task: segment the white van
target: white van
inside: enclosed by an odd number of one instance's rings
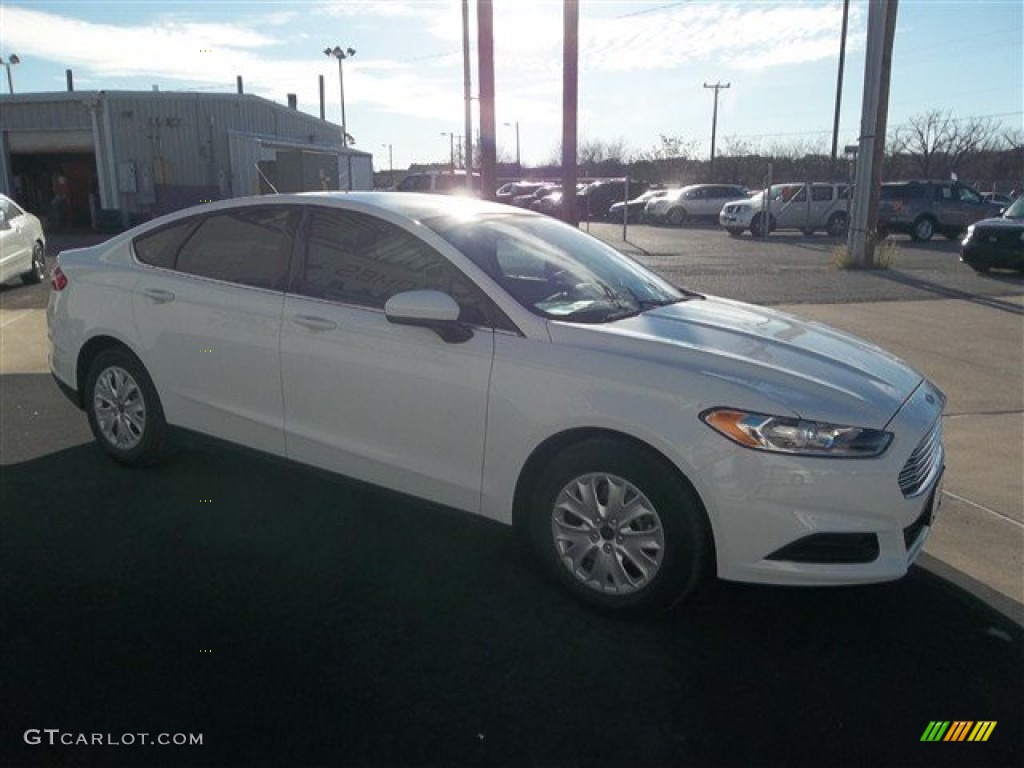
[[[458,170],[454,172],[445,172],[433,171],[408,174],[396,187],[397,191],[465,195],[479,196],[480,188],[480,175],[475,173],[472,176],[472,192],[467,191],[466,176],[466,171]]]
[[[817,183],[797,182],[773,185],[768,191],[769,207],[769,231],[788,229],[802,231],[806,234],[812,234],[818,230],[823,230],[831,236],[838,237],[846,232],[848,218],[850,186],[845,183]],[[730,235],[737,236],[749,229],[754,236],[762,235],[762,211],[765,192],[761,191],[747,199],[730,201],[724,205],[719,216],[719,223]]]

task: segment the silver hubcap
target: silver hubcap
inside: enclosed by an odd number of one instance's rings
[[[623,595],[642,589],[654,579],[661,564],[664,547],[664,533],[660,519],[652,504],[642,492],[626,480],[610,474],[596,473],[577,477],[566,485],[558,495],[552,513],[552,535],[556,549],[564,565],[575,578],[590,588],[602,593]]]
[[[42,279],[45,275],[45,264],[44,255],[42,249],[36,246],[33,252],[33,267],[36,277]]]
[[[137,446],[143,438],[146,415],[145,403],[142,392],[134,378],[123,368],[113,366],[103,370],[97,379],[93,399],[93,406],[98,427],[106,440],[112,445],[123,450],[130,450]]]

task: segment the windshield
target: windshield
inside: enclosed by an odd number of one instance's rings
[[[544,217],[513,215],[491,215],[471,220],[444,217],[422,222],[464,254],[500,284],[510,295],[531,312],[547,318],[578,322],[603,323],[631,316],[650,308],[675,303],[693,295],[679,290],[604,243],[559,221]]]
[[[1009,219],[1024,219],[1024,196],[1017,198],[1015,202],[1010,205],[1003,213],[1003,217]]]

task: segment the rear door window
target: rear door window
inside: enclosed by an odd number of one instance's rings
[[[298,207],[254,206],[215,214],[205,217],[178,252],[175,268],[182,272],[208,278],[273,290],[283,290],[287,275],[301,212]]]

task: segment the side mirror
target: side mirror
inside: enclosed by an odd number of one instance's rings
[[[393,295],[385,304],[385,315],[390,323],[430,328],[434,331],[447,343],[463,343],[472,337],[473,333],[468,327],[459,322],[460,308],[452,297],[442,292],[434,290],[412,290]]]

